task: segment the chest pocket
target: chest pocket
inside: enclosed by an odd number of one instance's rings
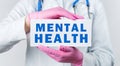
[[[86,18],[84,19],[89,19],[89,15],[90,15],[90,20],[93,20],[94,16],[94,11],[93,2],[90,2],[90,7],[88,11],[88,6],[87,8],[85,0],[82,2],[78,2],[78,3],[75,8],[76,14],[81,15],[79,16],[84,16]],[[89,14],[88,13],[89,10]]]

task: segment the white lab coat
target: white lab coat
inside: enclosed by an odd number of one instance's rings
[[[24,30],[25,16],[32,12],[35,12],[37,7],[37,4],[38,0],[20,0],[20,1],[14,8],[10,13],[7,18],[0,22],[0,53],[4,52],[10,49],[11,48],[20,41],[22,40],[26,40],[27,38],[27,44],[26,61],[26,65],[24,66],[71,66],[71,64],[69,63],[61,63],[56,61],[52,59],[44,53],[40,51],[36,48],[30,47],[29,38],[29,33],[26,37],[26,35]],[[84,48],[79,47],[77,48],[84,54],[83,61],[83,66],[113,66],[114,62],[112,49],[111,47],[111,43],[109,39],[109,34],[108,30],[106,17],[103,6],[99,0],[89,0],[90,2],[90,7],[91,19],[93,24],[92,31],[92,47],[82,47]],[[72,8],[72,4],[74,0],[44,0],[43,7],[42,11],[43,10],[45,10],[49,8],[60,6],[73,13],[74,13],[74,9]],[[77,14],[86,17],[84,18],[88,18],[87,10],[86,3],[85,5],[86,0],[80,0],[78,4],[77,5],[75,10]]]

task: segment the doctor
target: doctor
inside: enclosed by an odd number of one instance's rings
[[[41,0],[21,0],[14,8],[9,14],[7,18],[6,18],[1,22],[0,23],[0,53],[7,51],[10,49],[21,40],[26,40],[27,38],[27,46],[26,61],[26,65],[24,66],[72,66],[113,66],[114,64],[113,54],[110,40],[109,39],[109,34],[108,30],[106,17],[103,6],[99,0],[79,0],[75,2],[75,0],[43,0],[43,2],[38,2]],[[32,19],[61,19],[59,18],[63,17],[74,20],[79,19],[90,19],[93,24],[92,31],[92,46],[90,47],[76,47],[60,46],[60,49],[59,47],[51,47],[53,48],[42,46],[34,47],[30,47],[29,43],[30,21]],[[75,5],[73,4],[74,2],[75,4]],[[42,5],[37,5],[40,4]]]

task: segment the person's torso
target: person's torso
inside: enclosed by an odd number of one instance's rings
[[[28,46],[27,44],[26,60],[26,66],[70,66],[70,63],[61,63],[54,60],[41,51],[39,50],[35,47],[33,48],[34,47],[30,47],[30,44],[29,33],[27,37],[28,38],[27,42]],[[75,13],[78,15],[83,16],[86,18],[84,19],[89,19],[88,14],[88,12],[86,4],[86,0],[80,0],[76,5],[75,10],[72,5],[75,0],[42,0],[44,1],[42,6],[42,10],[45,10],[50,8],[57,7],[59,6],[64,8],[70,12]],[[35,0],[31,0],[32,3],[32,1],[34,2],[29,5],[33,6],[29,8],[30,10],[30,12],[36,11],[37,7],[37,2],[39,1]],[[78,47],[78,49],[82,52],[87,53],[88,48],[86,47]],[[93,13],[93,9],[94,8],[90,7],[90,13]],[[57,49],[60,47],[51,47]],[[93,5],[92,3],[91,1],[91,5]],[[92,14],[91,17],[93,18]]]

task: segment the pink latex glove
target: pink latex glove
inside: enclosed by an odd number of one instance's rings
[[[59,62],[67,63],[71,63],[72,65],[73,66],[82,66],[83,59],[83,55],[78,49],[74,47],[64,46],[60,46],[60,49],[58,50],[53,49],[45,46],[41,46],[41,45],[37,47],[39,49],[55,60]]]
[[[49,10],[44,10],[39,12],[35,12],[28,15],[25,21],[26,21],[25,24],[26,22],[25,27],[26,32],[29,32],[30,28],[30,20],[33,19],[59,19],[61,17],[65,17],[73,20],[78,19],[84,19],[84,17],[83,16],[79,16],[69,12],[63,8],[59,7],[54,7],[56,8],[47,9]]]

